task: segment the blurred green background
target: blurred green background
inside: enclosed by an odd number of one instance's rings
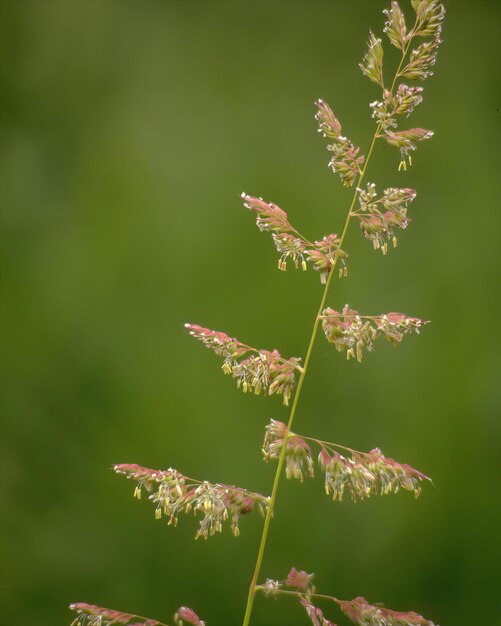
[[[135,462],[152,467],[174,466],[190,476],[232,483],[269,494],[274,468],[261,462],[260,449],[265,423],[288,416],[279,399],[244,396],[220,371],[218,358],[188,337],[182,323],[190,321],[228,332],[257,347],[278,348],[286,355],[303,356],[322,290],[316,272],[276,271],[277,256],[268,235],[260,233],[238,197],[242,191],[276,201],[311,239],[340,229],[351,194],[329,170],[325,141],[316,133],[313,100],[326,98],[343,124],[343,131],[365,151],[375,128],[367,105],[379,92],[358,70],[369,27],[382,32],[384,1],[163,2],[18,0],[1,5],[2,401],[2,615],[6,624],[50,626],[69,623],[68,603],[83,600],[168,621],[179,604],[191,605],[211,626],[240,624],[262,524],[258,514],[242,519],[240,540],[227,531],[207,541],[194,542],[195,521],[186,517],[176,530],[154,521],[152,506],[132,500],[133,485],[109,471],[114,462]],[[298,412],[295,430],[362,449],[380,446],[385,453],[429,473],[435,481],[416,502],[406,493],[356,504],[334,503],[324,496],[322,480],[282,483],[262,577],[282,578],[292,565],[315,572],[318,588],[346,599],[360,594],[393,608],[417,610],[442,625],[500,624],[499,567],[500,390],[499,385],[499,70],[501,6],[497,1],[451,1],[435,76],[425,84],[425,99],[409,123],[435,129],[435,139],[419,147],[411,171],[397,173],[398,152],[379,144],[367,176],[382,186],[414,186],[419,192],[410,212],[414,221],[387,257],[377,254],[353,225],[348,238],[350,278],[335,282],[328,304],[340,307],[346,302],[365,313],[399,310],[433,320],[420,337],[409,337],[396,351],[383,344],[360,365],[347,361],[319,336]],[[291,601],[257,598],[253,623],[257,626],[306,624],[306,616]],[[387,62],[392,68],[397,55],[388,50]],[[334,611],[332,616],[340,625],[348,623]]]

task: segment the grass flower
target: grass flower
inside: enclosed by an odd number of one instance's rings
[[[328,150],[334,153],[328,165],[334,172],[339,174],[344,186],[348,187],[352,185],[357,177],[362,171],[362,167],[364,160],[364,156],[359,155],[360,148],[354,146],[352,142],[345,137],[341,136],[341,125],[335,116],[328,104],[322,100],[315,101],[318,110],[315,116],[319,124],[318,131],[325,137],[332,139],[333,143],[328,146]]]
[[[318,593],[312,582],[313,575],[303,571],[299,572],[293,567],[287,578],[281,581],[274,581],[268,580],[265,585],[259,585],[257,589],[269,596],[269,589],[273,587],[273,595],[277,596],[281,594],[295,596],[299,602],[305,609],[313,626],[336,626],[333,622],[326,618],[322,610],[316,606],[317,600],[327,601],[336,604],[341,611],[357,626],[435,626],[435,624],[418,613],[411,611],[407,612],[388,609],[378,605],[372,605],[360,596],[352,600],[341,600],[333,596]],[[304,585],[297,585],[296,581],[298,574],[304,579]]]
[[[407,464],[400,463],[389,457],[385,457],[378,447],[367,453],[354,450],[341,445],[289,432],[285,446],[285,457],[286,477],[303,481],[305,476],[314,477],[314,461],[312,444],[318,449],[317,465],[324,475],[326,494],[341,502],[347,492],[353,501],[358,501],[377,494],[384,495],[396,493],[401,489],[413,492],[416,498],[420,495],[422,482],[431,480],[426,475]],[[263,457],[266,462],[278,459],[286,438],[287,426],[283,422],[273,420],[266,426],[263,447]]]
[[[229,337],[224,333],[207,329],[197,325],[185,324],[185,326],[193,337],[201,341],[205,346],[224,358],[222,369],[225,374],[231,374],[237,381],[237,386],[242,389],[244,393],[251,392],[257,395],[282,395],[284,404],[287,405],[295,385],[295,376],[297,371],[301,371],[300,359],[295,357],[288,359],[283,359],[278,351],[257,350]]]
[[[161,519],[164,515],[168,520],[168,525],[176,526],[181,513],[192,513],[200,518],[196,539],[202,537],[206,539],[218,532],[222,532],[223,523],[229,520],[232,532],[236,537],[240,534],[239,519],[243,515],[251,512],[256,505],[263,515],[269,505],[269,499],[262,495],[233,486],[192,479],[171,468],[167,470],[154,470],[134,464],[118,464],[113,467],[115,472],[137,482],[133,495],[140,500],[143,488],[149,494],[148,498],[156,505],[155,512],[156,519]]]
[[[368,183],[366,189],[359,189],[359,199],[360,209],[351,213],[359,220],[362,232],[366,238],[372,241],[375,250],[381,250],[383,254],[387,254],[389,241],[395,248],[397,244],[396,229],[406,229],[410,221],[407,215],[408,204],[413,201],[416,196],[415,190],[408,188],[389,188],[384,191],[382,196],[378,198],[374,183]]]
[[[403,336],[414,332],[419,333],[421,327],[429,322],[400,313],[392,312],[376,316],[365,316],[345,305],[341,313],[330,308],[324,309],[321,316],[323,330],[327,340],[334,345],[339,352],[346,351],[348,359],[356,357],[358,362],[362,361],[364,349],[372,352],[374,342],[382,336],[395,346],[402,340]]]
[[[320,272],[321,283],[325,284],[328,275],[337,257],[341,259],[344,268],[346,268],[345,261],[348,255],[340,249],[340,240],[337,234],[331,234],[324,237],[319,241],[311,242],[302,235],[290,224],[287,214],[274,203],[265,203],[262,199],[242,194],[245,207],[257,213],[257,227],[263,231],[272,231],[272,236],[277,250],[281,255],[278,262],[278,269],[286,272],[288,259],[292,261],[296,269],[301,265],[302,270],[306,271],[309,262],[313,269]],[[346,271],[341,274],[346,276]]]

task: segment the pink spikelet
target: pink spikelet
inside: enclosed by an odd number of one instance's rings
[[[371,605],[362,597],[358,597],[350,601],[339,601],[340,608],[351,621],[358,626],[435,626],[435,624],[416,612],[402,612]]]
[[[72,626],[110,626],[114,625],[127,626],[167,626],[158,621],[130,614],[85,603],[73,603],[69,608],[77,613],[77,617],[72,621]]]
[[[174,617],[177,626],[184,626],[185,623],[194,626],[205,626],[205,622],[201,620],[195,612],[191,609],[185,606],[181,606],[177,611]]]

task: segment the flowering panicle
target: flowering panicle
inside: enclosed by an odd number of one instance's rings
[[[256,394],[283,395],[283,402],[287,405],[295,385],[295,372],[301,370],[299,358],[293,357],[287,360],[283,358],[277,350],[269,351],[252,348],[221,332],[211,330],[194,324],[186,324],[185,326],[193,337],[201,341],[218,355],[224,357],[223,372],[237,379],[237,388],[242,388],[245,393],[252,392]]]
[[[373,82],[377,84],[384,89],[383,72],[383,53],[382,40],[374,35],[371,30],[369,34],[368,48],[366,54],[364,55],[363,62],[359,64],[359,66],[363,73]]]
[[[414,612],[405,612],[395,611],[378,606],[371,605],[362,597],[358,597],[350,601],[339,601],[338,603],[341,609],[344,613],[352,622],[358,626],[435,626],[432,622],[426,619],[422,616]]]
[[[191,609],[185,606],[179,608],[174,616],[174,619],[177,625],[178,626],[184,626],[185,623],[194,626],[205,626],[205,622],[201,620],[195,612]]]
[[[71,626],[109,626],[113,625],[140,626],[167,626],[155,620],[142,617],[85,603],[73,603],[69,608],[77,613],[76,617],[72,622]]]
[[[362,232],[367,239],[372,240],[374,249],[380,249],[383,254],[387,253],[389,240],[396,248],[397,240],[395,233],[396,228],[405,229],[410,221],[407,215],[407,206],[416,196],[415,190],[408,188],[389,188],[384,191],[382,197],[378,198],[374,183],[368,183],[366,189],[359,189],[359,197],[360,211],[351,213],[359,219]]]
[[[393,0],[389,9],[384,10],[387,19],[385,23],[384,31],[391,44],[402,51],[402,62],[395,77],[410,80],[423,80],[432,75],[431,68],[435,63],[445,11],[441,3],[436,0],[414,0],[413,5],[416,12],[416,21],[414,27],[408,32],[404,14],[398,3]],[[410,115],[415,107],[422,102],[422,88],[400,83],[394,93],[384,87],[382,71],[383,48],[380,40],[371,31],[368,49],[363,62],[360,66],[364,74],[383,89],[382,99],[371,102],[372,114],[378,125],[378,138],[384,138],[390,145],[399,149],[401,154],[399,169],[406,169],[407,163],[412,164],[410,152],[415,150],[418,142],[428,139],[433,135],[431,131],[419,128],[397,131],[397,115]],[[419,45],[411,51],[409,60],[404,63],[410,44],[415,37],[432,38]]]
[[[315,103],[318,109],[315,117],[319,124],[318,132],[322,133],[323,136],[335,140],[327,147],[333,154],[329,165],[334,173],[338,173],[344,185],[348,187],[353,184],[357,176],[361,174],[364,156],[359,155],[360,148],[354,146],[352,142],[345,137],[341,136],[341,125],[326,102],[318,99]]]
[[[222,522],[230,519],[231,530],[236,537],[240,534],[238,525],[240,516],[251,512],[256,504],[262,514],[269,506],[269,499],[262,495],[229,485],[195,480],[183,475],[175,469],[161,470],[154,470],[134,464],[121,464],[113,466],[115,472],[138,482],[133,495],[140,500],[143,487],[150,494],[149,499],[156,504],[155,517],[160,520],[164,514],[168,519],[168,525],[177,526],[179,513],[191,513],[202,516],[195,538],[212,536],[217,532],[222,532]]]
[[[341,260],[342,266],[340,275],[345,276],[347,272],[346,263],[347,253],[340,249],[340,238],[335,234],[326,235],[321,241],[311,242],[294,229],[288,220],[287,214],[275,204],[266,202],[261,199],[243,194],[244,206],[257,213],[257,224],[259,229],[263,231],[272,231],[272,236],[277,250],[281,255],[278,262],[278,269],[284,272],[287,268],[287,261],[291,259],[296,269],[301,265],[302,269],[306,271],[308,262],[312,264],[313,269],[320,272],[321,283],[325,283],[330,270],[337,259]]]
[[[420,328],[429,322],[400,313],[392,312],[378,316],[360,316],[356,310],[351,309],[346,304],[341,313],[329,308],[324,309],[321,317],[323,330],[328,341],[334,345],[339,352],[346,351],[348,360],[356,356],[358,362],[362,361],[364,348],[372,352],[374,341],[380,337],[384,337],[394,346],[401,341],[404,335],[414,332],[419,333]]]
[[[406,464],[400,463],[389,457],[385,457],[380,449],[376,448],[367,453],[354,450],[336,444],[302,436],[289,432],[285,453],[286,477],[299,479],[302,483],[304,475],[314,477],[314,464],[312,450],[306,438],[319,448],[318,465],[325,477],[325,488],[327,495],[332,495],[333,500],[342,501],[345,492],[349,493],[353,501],[358,501],[376,494],[385,495],[398,492],[401,488],[413,492],[416,498],[420,495],[422,480],[431,480],[424,474]],[[278,459],[286,436],[287,427],[284,423],[274,420],[267,425],[263,448],[264,460]],[[342,454],[334,448],[341,448],[349,453]]]
[[[330,601],[336,604],[343,613],[357,626],[435,626],[434,623],[413,611],[408,612],[396,611],[369,604],[366,599],[360,596],[352,600],[341,600],[333,596],[318,593],[312,582],[313,574],[308,574],[303,571],[299,572],[293,567],[287,578],[281,581],[268,579],[265,584],[256,587],[267,595],[277,596],[282,593],[296,596],[300,604],[305,608],[313,626],[336,626],[333,622],[327,619],[319,608],[315,606],[314,602],[316,598]],[[295,584],[295,580],[299,575],[302,585]]]

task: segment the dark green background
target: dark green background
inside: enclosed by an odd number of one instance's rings
[[[182,323],[189,321],[225,331],[256,347],[278,348],[286,355],[304,355],[321,292],[317,273],[277,272],[277,256],[268,235],[259,233],[238,195],[243,191],[273,200],[288,211],[291,221],[313,239],[340,229],[351,195],[327,167],[328,155],[313,118],[315,98],[327,99],[343,124],[343,131],[366,151],[374,126],[368,106],[379,92],[357,69],[369,27],[381,32],[383,1],[162,2],[17,0],[2,3],[2,316],[3,369],[2,486],[3,548],[2,615],[6,624],[50,626],[69,623],[68,603],[81,600],[167,620],[182,602],[191,606],[213,626],[240,624],[262,524],[259,515],[243,518],[238,541],[229,533],[194,543],[195,521],[186,517],[176,530],[154,520],[152,506],[132,500],[132,485],[109,471],[114,462],[135,462],[152,467],[174,466],[187,474],[270,493],[274,468],[261,462],[260,449],[265,423],[288,416],[279,399],[245,397],[220,372],[217,358],[187,336]],[[415,186],[419,195],[411,207],[412,224],[386,258],[375,252],[353,224],[346,245],[351,257],[349,279],[335,282],[328,303],[338,308],[346,302],[366,313],[400,310],[434,321],[419,337],[409,337],[397,350],[383,344],[360,365],[347,361],[319,336],[297,417],[296,431],[364,449],[380,446],[386,454],[422,469],[435,479],[417,502],[407,493],[360,503],[333,503],[323,495],[322,480],[282,483],[262,577],[282,578],[292,565],[315,572],[318,588],[346,599],[360,594],[398,609],[415,609],[442,626],[501,625],[499,589],[499,235],[500,3],[493,1],[451,1],[435,76],[425,84],[425,100],[408,123],[434,129],[436,136],[417,150],[411,171],[397,174],[398,152],[379,144],[367,175],[380,186]],[[289,600],[257,598],[254,625],[306,624],[305,615]],[[394,67],[395,51],[388,51],[388,66]]]

